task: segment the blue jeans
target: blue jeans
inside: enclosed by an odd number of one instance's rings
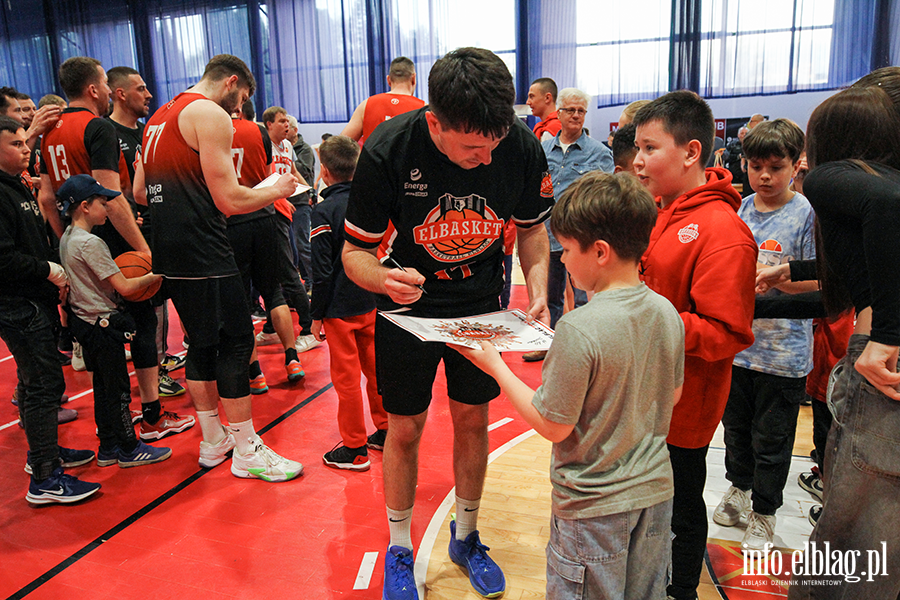
[[[65,391],[65,381],[59,360],[52,316],[48,311],[55,309],[49,306],[44,307],[22,297],[5,297],[0,297],[0,335],[16,361],[18,381],[17,392],[20,410],[30,451],[29,461],[32,467],[34,480],[39,481],[46,479],[58,465],[58,446],[57,413],[62,395]]]
[[[311,218],[312,207],[307,203],[297,205],[292,220],[293,239],[297,254],[297,259],[294,263],[307,286],[311,285],[311,279],[312,275],[311,266],[311,245],[310,240]]]
[[[810,538],[820,550],[827,542],[832,552],[858,551],[855,574],[866,571],[858,582],[848,582],[842,576],[826,577],[821,575],[795,576],[789,589],[789,599],[883,598],[892,600],[900,596],[900,557],[897,552],[897,544],[900,539],[900,402],[889,399],[869,384],[853,367],[868,341],[868,336],[852,335],[847,355],[839,361],[832,372],[829,384],[828,402],[834,418],[826,446],[823,475],[824,495],[822,512]],[[884,541],[887,545],[887,565],[876,571],[869,562],[868,551],[880,552]],[[815,584],[823,580],[838,581],[839,585]]]
[[[564,265],[561,261],[562,252],[550,252],[550,257],[548,277],[548,292],[547,297],[548,307],[550,314],[550,327],[555,328],[556,324],[563,313],[564,307],[564,299],[567,276],[567,272]]]
[[[607,599],[640,600],[665,597],[668,559],[671,548],[670,523],[672,512],[672,499],[647,508],[589,519],[567,520],[552,515],[550,538],[546,551],[547,561],[546,599],[584,600]]]

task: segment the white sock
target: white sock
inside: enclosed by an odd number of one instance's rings
[[[474,500],[467,500],[456,495],[456,525],[455,538],[463,542],[469,534],[477,529],[477,521],[481,498]]]
[[[389,519],[390,541],[390,546],[399,546],[408,549],[412,553],[413,547],[411,537],[411,519],[413,508],[400,511],[386,507],[386,511]]]
[[[225,435],[223,431],[222,424],[219,418],[218,409],[204,411],[197,411],[197,420],[200,424],[203,440],[214,445],[224,439]]]
[[[237,423],[229,423],[228,428],[234,437],[238,453],[243,455],[253,450],[256,444],[260,441],[255,431],[252,418],[246,421]]]

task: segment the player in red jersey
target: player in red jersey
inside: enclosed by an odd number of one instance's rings
[[[391,63],[387,82],[390,88],[389,92],[375,95],[370,97],[359,104],[341,134],[351,138],[363,144],[379,124],[395,116],[424,106],[424,101],[414,96],[416,85],[416,76],[414,63],[409,59],[403,56],[394,59]]]
[[[41,188],[39,201],[42,212],[58,237],[62,237],[63,229],[56,203],[56,191],[71,175],[82,174],[92,175],[103,188],[120,191],[120,161],[124,162],[114,127],[110,121],[101,118],[108,113],[111,94],[106,73],[98,60],[87,57],[72,57],[64,62],[59,69],[61,87],[69,100],[69,107],[63,111],[56,125],[44,135],[42,141]],[[128,201],[121,195],[107,203],[108,217],[114,228],[132,249],[150,253],[150,249],[139,229]]]
[[[255,92],[255,79],[243,61],[231,55],[217,55],[210,60],[200,82],[159,109],[146,124],[141,160],[135,171],[135,185],[146,188],[153,223],[154,271],[166,277],[169,292],[191,340],[186,367],[186,378],[201,426],[200,466],[210,468],[224,461],[228,452],[234,450],[231,470],[235,476],[277,481],[291,480],[302,472],[302,464],[283,458],[267,447],[256,433],[252,419],[249,380],[249,360],[253,345],[253,330],[248,303],[226,231],[225,216],[252,212],[293,194],[297,181],[292,175],[283,175],[271,186],[256,190],[239,185],[232,156],[233,127],[230,116]],[[223,427],[217,413],[220,398],[229,421],[228,429]]]

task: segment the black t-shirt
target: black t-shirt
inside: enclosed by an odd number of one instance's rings
[[[871,339],[876,342],[893,346],[900,346],[900,272],[896,267],[900,262],[900,172],[884,165],[870,164],[879,175],[871,175],[849,161],[838,161],[821,165],[810,172],[804,183],[804,192],[815,210],[820,226],[827,261],[844,283],[858,312],[869,306],[873,309]]]
[[[113,123],[126,164],[128,171],[129,178],[133,183],[134,177],[134,163],[137,155],[140,151],[145,126],[143,122],[138,121],[136,128],[132,129],[125,126],[114,121],[110,118],[109,120]]]
[[[502,288],[503,226],[510,218],[517,226],[528,227],[541,223],[548,217],[554,202],[546,158],[536,136],[518,120],[493,152],[491,163],[467,170],[451,162],[433,143],[427,127],[426,107],[393,118],[379,126],[363,147],[352,184],[344,238],[362,248],[376,248],[384,239],[389,255],[405,268],[414,268],[425,277],[425,294],[410,307],[413,315],[437,317],[465,316],[497,299]],[[382,295],[377,304],[382,311],[401,308]]]

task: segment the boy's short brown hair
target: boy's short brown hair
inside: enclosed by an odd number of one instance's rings
[[[694,140],[701,142],[701,153],[698,163],[705,168],[713,149],[714,143],[715,122],[710,107],[699,95],[686,89],[668,93],[640,108],[634,118],[635,126],[639,127],[653,121],[659,121],[667,132],[672,136],[678,146],[683,146]]]
[[[650,235],[657,218],[657,208],[651,195],[632,174],[622,173],[613,175],[598,171],[592,171],[577,180],[567,188],[552,210],[551,229],[555,237],[564,237],[577,240],[583,252],[597,240],[605,240],[621,259],[639,261],[649,244]]]
[[[742,143],[742,152],[747,159],[754,160],[764,160],[772,157],[783,158],[789,158],[792,164],[797,163],[804,149],[805,137],[803,132],[795,122],[783,118],[779,118],[774,120],[761,122],[747,133]]]
[[[335,135],[322,142],[319,148],[319,156],[321,163],[329,172],[336,182],[343,182],[352,180],[355,172],[358,157],[360,153],[360,147],[357,142],[348,137],[340,135]]]

